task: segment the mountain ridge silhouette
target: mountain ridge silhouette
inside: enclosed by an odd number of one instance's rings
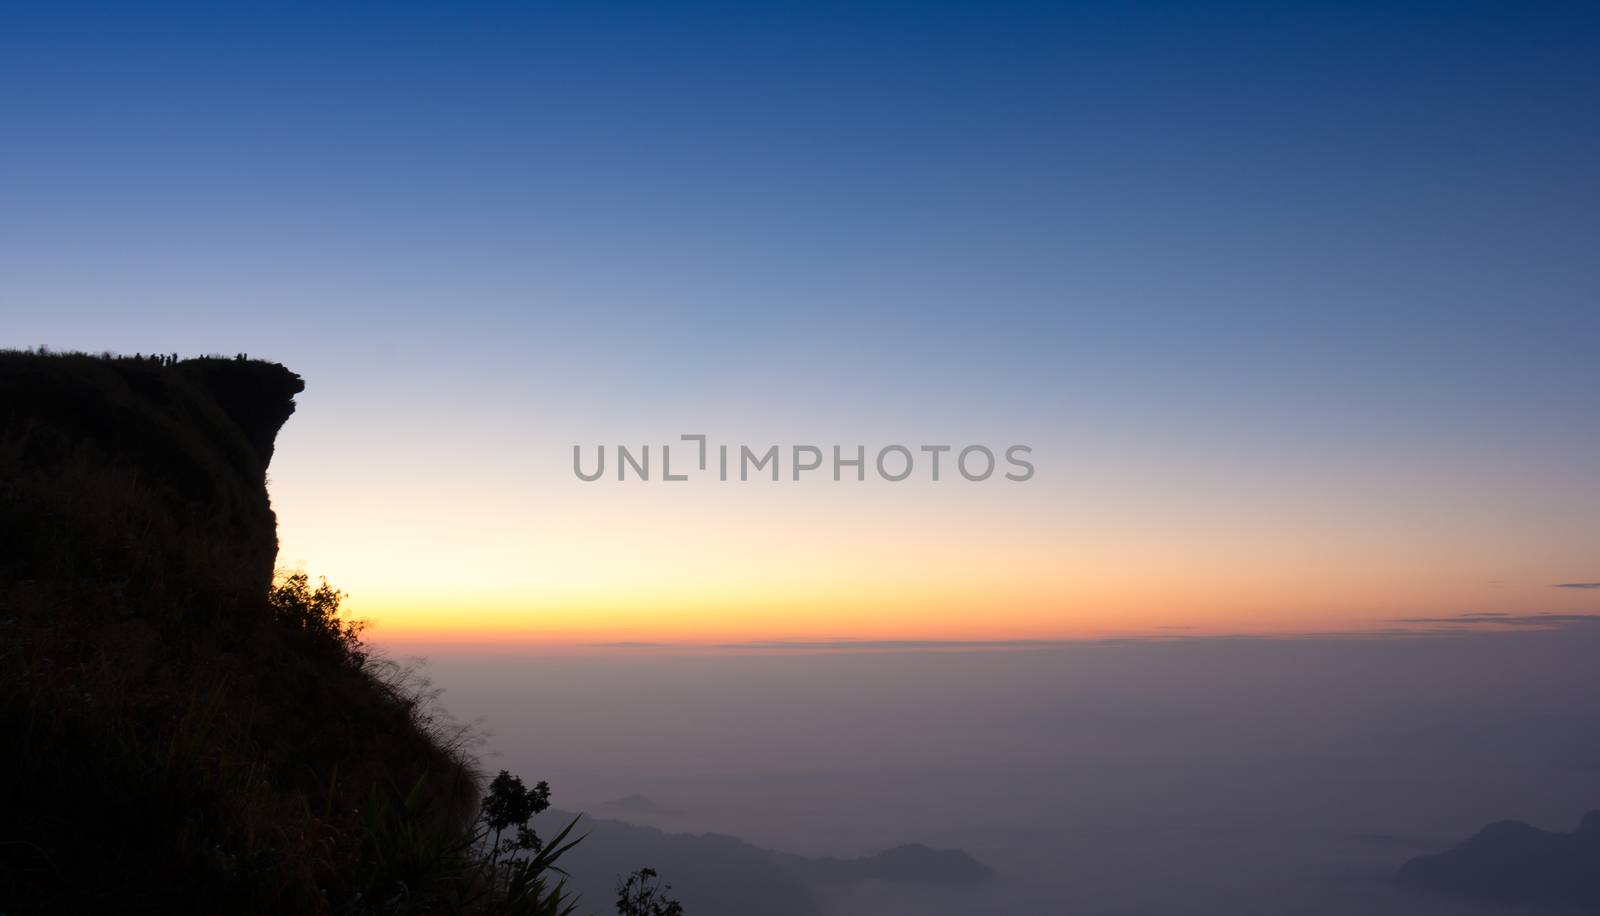
[[[1565,833],[1546,831],[1514,819],[1488,823],[1478,833],[1447,851],[1412,858],[1401,867],[1394,878],[1399,886],[1431,893],[1504,904],[1542,904],[1575,907],[1587,913],[1600,913],[1600,809],[1585,813],[1574,831]]]
[[[955,889],[981,887],[994,877],[992,870],[961,850],[936,850],[920,844],[905,844],[859,858],[810,857],[768,849],[726,834],[678,832],[585,814],[580,816],[578,831],[588,833],[583,843],[569,855],[573,886],[587,902],[610,893],[612,876],[625,874],[645,865],[657,868],[673,888],[673,893],[694,916],[744,916],[755,912],[768,916],[819,916],[827,911],[828,903],[857,884],[872,881]],[[551,809],[555,821],[564,823],[577,814]]]

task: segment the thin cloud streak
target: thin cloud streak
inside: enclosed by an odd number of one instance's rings
[[[877,651],[1008,650],[1079,648],[1107,648],[1138,645],[1214,642],[1296,642],[1442,638],[1488,635],[1498,632],[1560,629],[1600,625],[1600,614],[1514,614],[1499,612],[1448,616],[1397,618],[1389,622],[1402,625],[1351,631],[1321,631],[1291,634],[1191,634],[1171,631],[1174,627],[1162,627],[1163,634],[1109,638],[961,640],[882,639],[762,640],[713,644],[708,648],[739,651]]]
[[[847,650],[851,649],[882,650],[998,649],[1017,648],[1057,648],[1073,646],[1110,645],[1142,641],[1136,638],[1091,640],[1049,639],[969,640],[888,639],[872,640],[764,640],[715,644],[712,648],[746,650]]]
[[[1500,614],[1466,614],[1457,616],[1398,618],[1391,622],[1409,624],[1450,625],[1467,628],[1491,626],[1556,628],[1600,624],[1600,614],[1532,614],[1522,615]]]

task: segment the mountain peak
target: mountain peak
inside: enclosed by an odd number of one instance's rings
[[[1413,858],[1400,869],[1395,880],[1404,887],[1470,899],[1522,905],[1545,904],[1600,908],[1600,843],[1593,841],[1600,836],[1600,811],[1585,813],[1576,831],[1569,833],[1548,832],[1519,821],[1501,821],[1488,825],[1470,839],[1445,852]]]

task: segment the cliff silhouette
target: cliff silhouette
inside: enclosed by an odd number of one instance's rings
[[[296,577],[274,579],[277,527],[264,482],[276,434],[293,412],[304,382],[282,365],[237,357],[187,359],[3,352],[0,360],[0,913],[333,913],[485,911],[461,903],[484,884],[468,838],[482,792],[468,761],[394,669],[370,658],[358,639],[359,627],[338,617],[339,592]]]
[[[271,582],[277,549],[275,520],[264,485],[276,434],[294,411],[294,396],[305,388],[301,378],[278,364],[238,359],[204,358],[172,363],[151,359],[0,353],[0,469],[5,470],[5,526],[0,536],[0,577],[29,591],[72,589],[80,593],[99,592],[118,582],[126,599],[151,603],[167,599],[173,589],[211,588],[207,611],[216,615],[265,594]],[[166,611],[194,610],[199,601],[169,604]]]

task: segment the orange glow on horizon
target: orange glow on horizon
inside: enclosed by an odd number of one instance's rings
[[[349,594],[349,613],[371,622],[370,638],[381,643],[568,645],[650,642],[682,646],[781,640],[1073,640],[1173,634],[1281,634],[1370,631],[1406,618],[1482,613],[1593,612],[1600,593],[1551,588],[1589,566],[1596,543],[1589,515],[1573,510],[1551,517],[1543,501],[1422,465],[1328,483],[1298,469],[1274,473],[1156,455],[1074,454],[1066,474],[1066,448],[1039,450],[1043,480],[1005,487],[761,485],[614,486],[518,476],[515,466],[477,466],[469,454],[421,452],[388,474],[337,475],[286,446],[275,458],[272,494],[280,525],[280,565],[324,576]]]

